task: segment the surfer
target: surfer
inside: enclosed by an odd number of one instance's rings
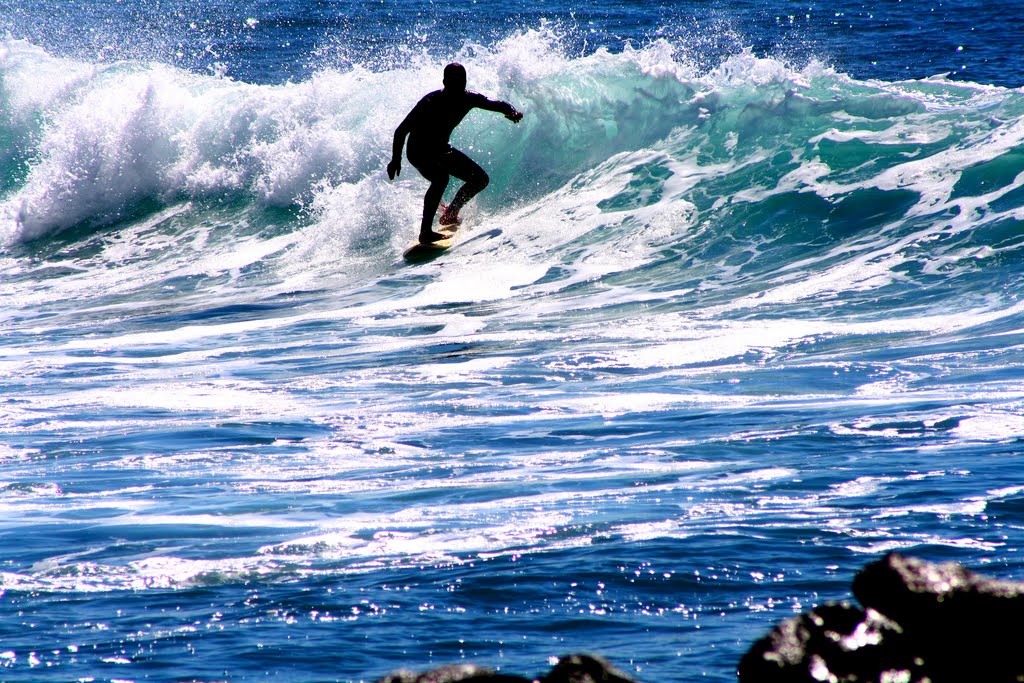
[[[440,227],[455,226],[460,223],[459,212],[468,201],[486,187],[489,182],[488,174],[469,157],[449,144],[451,133],[471,109],[479,108],[500,113],[515,124],[524,116],[509,103],[490,99],[478,93],[466,90],[467,78],[466,70],[461,64],[451,63],[446,66],[443,73],[443,89],[426,94],[410,112],[395,131],[392,158],[386,169],[391,180],[400,175],[402,151],[408,136],[408,160],[430,184],[424,198],[423,214],[419,238],[421,243],[432,243],[449,237],[432,230],[435,215],[451,175],[465,182],[449,205],[439,218]]]

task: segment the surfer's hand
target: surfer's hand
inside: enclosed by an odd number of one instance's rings
[[[519,123],[523,117],[523,113],[517,110],[513,110],[510,114],[506,114],[506,118],[514,123]]]
[[[392,160],[387,167],[387,172],[390,180],[394,180],[394,178],[400,175],[401,169],[401,165],[400,161],[396,160]]]

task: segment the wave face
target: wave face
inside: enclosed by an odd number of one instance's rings
[[[1015,90],[935,79],[909,82],[859,82],[816,63],[799,70],[742,52],[699,74],[667,40],[616,54],[603,50],[576,59],[561,54],[555,33],[530,30],[487,48],[474,45],[455,57],[468,63],[475,88],[515,102],[530,115],[517,129],[478,111],[459,129],[455,143],[479,157],[492,173],[492,188],[478,200],[480,215],[497,224],[527,224],[505,237],[522,243],[523,256],[543,254],[561,266],[625,256],[620,266],[659,288],[693,286],[701,289],[701,306],[827,300],[829,307],[863,298],[889,306],[980,302],[1008,276],[1005,265],[1016,262],[1020,185],[1021,94]],[[5,189],[0,207],[0,239],[8,249],[73,230],[84,239],[98,230],[162,220],[160,212],[226,211],[240,227],[252,212],[285,211],[279,231],[291,234],[293,254],[317,249],[301,233],[329,236],[332,262],[344,240],[343,255],[358,259],[374,243],[387,266],[415,220],[423,183],[408,166],[404,181],[392,187],[383,176],[392,129],[421,94],[435,87],[441,63],[427,57],[405,69],[325,71],[302,83],[257,86],[138,61],[96,65],[56,58],[25,42],[9,41],[2,47],[4,129],[0,133]]]
[[[127,54],[97,61],[12,35],[0,44],[0,543],[0,595],[11,609],[0,666],[27,680],[86,678],[374,679],[399,666],[428,667],[462,659],[530,675],[567,650],[599,651],[643,680],[732,680],[739,656],[756,635],[795,610],[845,596],[851,573],[873,556],[895,549],[1022,576],[1017,452],[1022,435],[1021,277],[1024,272],[1024,92],[957,78],[857,78],[819,59],[796,61],[733,46],[713,59],[672,30],[625,47],[607,39],[618,24],[601,24],[605,43],[580,49],[589,34],[539,20],[474,39],[391,52],[337,53],[299,78],[245,80]],[[397,183],[384,174],[394,128],[451,59],[467,65],[471,88],[511,102],[527,114],[519,126],[477,110],[458,129],[452,142],[486,166],[492,185],[470,205],[456,247],[428,263],[405,264],[399,254],[415,232],[425,183],[408,163]],[[375,45],[379,22],[348,44]]]

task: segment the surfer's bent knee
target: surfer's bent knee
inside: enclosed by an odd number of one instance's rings
[[[488,186],[490,181],[489,176],[486,172],[481,169],[479,173],[473,179],[473,184],[477,190],[478,193],[483,190]]]

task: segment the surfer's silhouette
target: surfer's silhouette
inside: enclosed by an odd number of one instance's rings
[[[420,243],[431,243],[448,237],[433,231],[433,221],[444,192],[452,175],[465,182],[440,218],[441,227],[457,225],[460,221],[459,212],[468,201],[487,186],[489,178],[485,171],[469,157],[448,143],[454,129],[474,107],[500,113],[514,123],[518,123],[524,115],[507,102],[490,99],[481,94],[466,90],[467,79],[466,70],[461,64],[451,63],[445,67],[443,75],[443,89],[426,94],[410,112],[395,131],[392,158],[387,167],[389,178],[393,179],[400,174],[402,150],[408,136],[408,161],[431,183],[424,197],[423,215],[420,231]]]

